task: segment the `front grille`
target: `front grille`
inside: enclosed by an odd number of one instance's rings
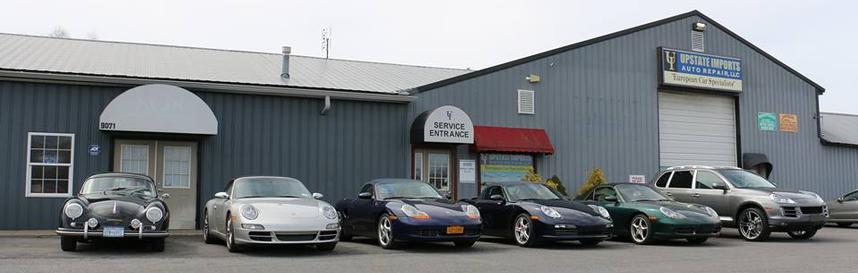
[[[683,226],[674,228],[674,232],[678,234],[709,234],[716,233],[720,232],[721,228],[719,225],[702,225],[698,226]]]
[[[819,206],[815,207],[802,207],[800,208],[802,213],[805,214],[819,214],[823,213],[823,207]]]
[[[335,238],[337,234],[337,231],[320,231],[318,236],[319,240],[331,240]]]
[[[248,233],[251,240],[260,241],[271,241],[272,239],[271,232],[252,231]]]
[[[283,241],[310,241],[315,239],[317,235],[318,234],[312,233],[310,234],[275,234],[278,240]]]
[[[602,227],[597,226],[593,227],[578,227],[556,228],[555,231],[555,235],[562,236],[567,236],[580,235],[584,236],[595,235],[601,235],[610,234],[609,229]]]
[[[783,212],[785,217],[797,217],[798,215],[798,211],[796,207],[783,207]]]
[[[416,230],[415,233],[417,236],[428,237],[436,237],[440,236],[440,232],[439,230],[429,229],[418,229],[420,230]]]

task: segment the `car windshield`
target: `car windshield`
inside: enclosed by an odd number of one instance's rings
[[[380,183],[375,186],[378,194],[378,199],[439,199],[443,198],[439,192],[429,184],[418,181],[411,182],[387,183]]]
[[[727,180],[731,182],[733,186],[740,188],[775,188],[776,186],[770,182],[758,175],[749,172],[744,170],[721,170],[720,172]]]
[[[263,178],[245,178],[237,180],[233,188],[232,197],[237,199],[244,198],[258,198],[281,197],[309,198],[312,196],[308,189],[300,181],[290,178],[267,177]]]
[[[625,184],[621,184],[614,187],[625,202],[648,201],[659,201],[672,200],[660,192],[648,186],[643,185]]]
[[[510,185],[505,187],[509,201],[530,200],[548,200],[563,199],[550,189],[544,185],[540,184],[532,183],[527,184],[522,184]]]
[[[146,179],[131,177],[100,177],[87,180],[81,188],[80,194],[84,195],[91,194],[105,194],[128,195],[139,195],[153,197],[156,195],[156,190],[152,181]]]

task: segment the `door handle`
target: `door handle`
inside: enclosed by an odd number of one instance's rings
[[[217,205],[213,205],[213,208],[216,209],[217,209]]]
[[[665,193],[667,194],[665,195],[672,196],[672,193],[668,192]]]
[[[699,193],[696,193],[692,194],[692,197],[699,198],[701,195]]]

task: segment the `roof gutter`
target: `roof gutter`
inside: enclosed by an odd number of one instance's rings
[[[36,82],[45,83],[44,82],[83,85],[120,86],[131,86],[156,83],[167,84],[192,89],[203,89],[216,92],[293,97],[314,98],[323,98],[328,97],[339,100],[366,101],[392,103],[409,103],[415,101],[418,97],[409,95],[375,93],[352,90],[337,90],[265,85],[256,85],[212,82],[175,80],[113,76],[100,76],[76,74],[66,74],[28,71],[0,70],[0,80]]]

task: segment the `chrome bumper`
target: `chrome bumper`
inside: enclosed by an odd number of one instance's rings
[[[59,228],[56,230],[56,234],[61,236],[82,237],[85,239],[87,239],[91,237],[98,238],[104,237],[102,231],[89,231],[86,227],[82,230],[78,229]],[[136,238],[140,239],[147,238],[161,238],[168,237],[170,233],[161,231],[155,232],[143,232],[142,228],[137,230],[137,232],[128,233],[124,233],[123,238]]]

